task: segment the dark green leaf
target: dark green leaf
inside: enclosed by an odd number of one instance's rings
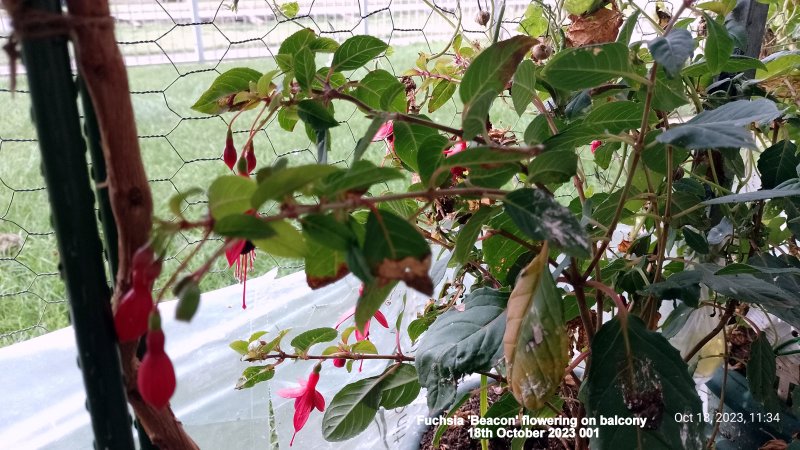
[[[670,78],[678,76],[687,59],[693,54],[694,48],[694,42],[691,34],[688,30],[678,29],[674,29],[665,36],[661,36],[657,37],[648,43],[648,47],[656,62],[662,66]]]
[[[752,343],[750,353],[750,358],[747,365],[747,379],[751,396],[757,401],[768,407],[768,409],[775,410],[778,404],[777,394],[774,386],[776,378],[776,356],[767,338],[766,334],[762,331]]]
[[[668,78],[664,70],[660,69],[657,73],[656,82],[652,99],[652,107],[657,110],[662,111],[671,111],[683,105],[690,103],[684,92],[684,84],[681,77],[676,77],[672,79]],[[646,95],[646,86],[639,91],[640,100],[644,99]]]
[[[518,65],[530,48],[534,45],[535,41],[527,36],[516,36],[509,39],[495,43],[481,52],[473,61],[465,73],[460,85],[459,92],[461,100],[466,106],[485,93],[490,92],[497,96],[511,79]]]
[[[472,292],[464,301],[465,311],[452,309],[439,316],[423,337],[417,350],[415,363],[421,384],[428,389],[428,407],[435,411],[447,408],[456,400],[456,382],[464,375],[479,371],[488,370],[500,361],[502,354],[502,341],[505,328],[505,311],[508,294],[486,288],[482,288]]]
[[[279,256],[289,258],[304,258],[307,253],[307,249],[303,235],[286,220],[274,221],[269,223],[275,234],[269,238],[263,239],[253,240],[253,244],[258,248],[274,256]]]
[[[542,73],[542,78],[555,88],[571,91],[595,87],[608,81],[622,77],[631,78],[641,82],[645,81],[630,66],[628,46],[621,43],[607,43],[609,44],[596,45],[567,49],[559,52],[549,60]]]
[[[581,121],[574,122],[565,128],[558,134],[544,141],[545,147],[549,150],[565,150],[574,151],[575,147],[588,144],[594,140],[600,139],[606,134],[618,134],[626,130],[638,128],[641,124],[644,108],[644,104],[627,101],[619,101],[606,103],[594,109]],[[653,114],[650,119],[656,119]]]
[[[335,71],[345,71],[358,69],[363,66],[386,50],[388,45],[379,39],[372,36],[360,35],[348,39],[338,48],[334,54],[331,66]]]
[[[797,168],[800,164],[800,156],[797,152],[797,146],[791,140],[784,140],[776,143],[765,150],[760,156],[757,164],[760,175],[762,189],[772,189],[788,180],[798,176],[798,172]]]
[[[356,327],[362,331],[367,321],[371,320],[397,283],[397,281],[375,278],[370,281],[364,283],[364,288],[363,293],[359,298],[356,305],[355,318]]]
[[[453,256],[453,260],[461,264],[466,263],[469,255],[481,231],[482,227],[491,217],[497,211],[490,207],[484,206],[474,212],[465,225],[463,225],[457,236]]]
[[[409,337],[413,343],[425,332],[426,332],[435,319],[437,315],[428,313],[417,319],[416,319],[409,323],[408,330]]]
[[[666,339],[670,339],[677,335],[685,326],[688,319],[693,312],[698,311],[697,309],[691,307],[682,301],[668,316],[662,326],[662,334]],[[701,311],[698,313],[705,313]]]
[[[344,441],[356,436],[366,429],[372,421],[379,407],[381,398],[381,390],[380,386],[382,381],[380,377],[370,377],[347,385],[336,394],[327,407],[322,420],[322,429],[323,437],[328,441],[333,442]]]
[[[390,112],[394,112],[405,113],[407,108],[405,87],[406,86],[394,79],[394,83],[390,84],[382,93],[380,99],[380,110]]]
[[[222,176],[213,181],[208,190],[208,203],[210,212],[213,218],[218,220],[228,215],[234,214],[243,213],[251,209],[251,198],[256,190],[256,185],[254,181],[245,177],[234,175]]]
[[[735,73],[742,72],[751,69],[762,69],[766,70],[765,64],[757,59],[739,55],[732,55],[730,59],[723,64],[722,72]],[[682,76],[697,77],[711,73],[707,62],[704,58],[691,64],[682,70]]]
[[[443,153],[443,149],[452,142],[443,135],[436,134],[428,137],[420,146],[420,150],[417,154],[417,163],[421,180],[426,185],[439,186],[447,180],[447,174],[442,171],[438,172],[437,180],[431,182],[431,178],[438,168],[444,161],[445,157]]]
[[[553,135],[548,123],[547,118],[544,114],[539,114],[533,119],[527,127],[524,133],[524,140],[526,144],[531,145],[540,144]],[[557,129],[563,128],[563,122],[556,118],[555,123]]]
[[[305,267],[306,281],[309,287],[313,289],[318,289],[341,279],[349,273],[347,265],[345,261],[346,257],[344,251],[337,251],[312,239],[307,240],[308,253],[305,259]]]
[[[397,369],[390,373],[382,382],[381,386],[382,392],[380,406],[389,409],[400,408],[406,406],[412,402],[418,397],[420,390],[420,386],[416,369],[412,364],[400,364]]]
[[[522,115],[532,100],[533,96],[538,95],[535,88],[536,78],[536,71],[535,64],[530,60],[524,60],[518,66],[514,75],[511,95],[514,108],[518,115]]]
[[[774,102],[763,98],[755,100],[739,100],[727,103],[717,109],[701,112],[683,125],[676,126],[664,132],[655,139],[659,142],[674,145],[690,149],[713,148],[738,148],[743,147],[756,148],[750,132],[743,128],[754,122],[761,123],[771,121],[781,115]]]
[[[385,122],[386,122],[385,115],[377,115],[373,119],[363,137],[358,142],[354,150],[353,159],[353,163],[359,161],[369,146],[375,136]]]
[[[516,273],[513,271],[516,261],[527,256],[528,248],[522,245],[514,239],[496,233],[482,241],[483,259],[492,275],[502,283],[510,285],[514,283]],[[515,224],[509,215],[504,212],[492,218],[489,223],[490,229],[501,230],[514,236],[524,243],[527,237]]]
[[[316,130],[322,129],[326,129],[338,126],[339,124],[329,110],[318,101],[307,99],[299,102],[297,106],[298,110],[297,112],[300,119]]]
[[[724,25],[716,21],[704,13],[704,16],[707,28],[707,34],[704,52],[709,71],[713,75],[720,73],[724,65],[732,55],[734,47],[734,42]]]
[[[297,111],[296,107],[285,107],[280,109],[278,113],[278,122],[280,127],[284,130],[289,132],[293,131],[299,119],[297,115]]]
[[[310,49],[316,52],[321,53],[332,53],[339,47],[339,43],[335,40],[330,38],[324,37],[319,37],[308,45]]]
[[[696,271],[685,271],[674,274],[662,282],[651,284],[645,291],[657,298],[663,300],[680,300],[689,306],[695,308],[699,306],[700,288],[699,283],[703,278],[703,274]]]
[[[357,191],[366,192],[373,184],[382,183],[395,179],[403,178],[398,170],[390,167],[378,167],[366,160],[361,160],[352,164],[351,168],[345,171],[341,171],[326,178],[324,188],[320,188],[319,195],[330,196],[352,191]]]
[[[439,134],[436,130],[425,126],[403,122],[395,121],[393,127],[395,138],[395,152],[402,162],[406,164],[416,172],[419,170],[417,166],[418,156],[422,143],[431,136]]]
[[[263,366],[253,366],[249,367],[244,370],[235,387],[238,390],[250,388],[254,386],[258,383],[272,379],[275,373],[273,365],[267,365]]]
[[[637,24],[640,12],[639,10],[635,10],[625,21],[622,27],[620,28],[616,42],[618,42],[626,45],[626,46],[630,44],[630,41],[634,31]]]
[[[646,418],[645,427],[629,426],[600,426],[599,435],[593,442],[593,447],[600,449],[626,449],[641,448],[652,449],[703,448],[705,443],[704,421],[679,422],[673,419],[678,414],[690,414],[696,418],[704,411],[687,365],[676,350],[660,333],[649,331],[640,318],[626,314],[626,320],[618,316],[605,323],[596,334],[591,346],[593,360],[603,362],[591,365],[586,380],[586,405],[588,417]]]
[[[558,150],[541,153],[531,162],[528,168],[528,179],[530,182],[547,184],[554,183],[563,183],[570,180],[577,170],[578,157],[574,151],[564,150]]]
[[[800,182],[794,182],[783,187],[779,187],[775,189],[762,190],[724,196],[702,202],[706,205],[712,205],[730,203],[740,203],[789,197],[800,196]]]
[[[463,140],[470,140],[475,137],[483,135],[486,129],[489,111],[493,102],[497,97],[497,93],[490,91],[486,91],[474,97],[468,104],[465,104],[462,113],[462,127],[464,132],[462,136]]]
[[[505,210],[519,228],[530,237],[537,240],[548,240],[565,250],[568,254],[581,258],[590,257],[588,237],[576,218],[568,209],[557,202],[552,197],[537,189],[524,188],[513,192],[505,197],[504,204]]]
[[[214,222],[213,228],[215,233],[225,237],[232,237],[252,240],[268,238],[274,235],[275,233],[268,223],[250,214],[230,214]]]
[[[381,96],[389,89],[396,86],[404,87],[394,75],[382,69],[378,69],[368,73],[359,83],[357,89],[352,94],[357,98],[375,110],[381,110]],[[404,95],[402,98],[394,98],[389,110],[395,112],[400,112],[405,113],[406,103]]]
[[[684,227],[682,230],[686,242],[692,249],[701,254],[709,254],[709,246],[704,234],[698,233],[687,227]]]
[[[218,114],[228,110],[228,106],[227,97],[242,91],[248,91],[250,87],[250,83],[256,83],[262,76],[261,72],[252,69],[244,68],[234,68],[223,73],[214,80],[211,85],[201,96],[191,108],[196,111],[207,114]]]
[[[332,328],[326,327],[322,327],[306,331],[298,335],[291,341],[291,345],[295,348],[296,353],[301,354],[305,353],[314,345],[320,343],[328,342],[332,341],[338,337],[338,331]]]
[[[356,241],[356,236],[348,226],[336,219],[333,214],[310,214],[301,219],[303,230],[308,237],[325,246],[338,251],[347,251]]]

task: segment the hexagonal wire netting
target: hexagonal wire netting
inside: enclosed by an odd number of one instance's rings
[[[447,1],[425,0],[300,0],[298,13],[292,19],[281,13],[286,1],[239,0],[233,12],[231,0],[111,0],[117,38],[127,66],[142,153],[153,194],[156,217],[169,218],[167,199],[190,188],[207,186],[209,179],[227,172],[220,158],[229,116],[202,116],[189,108],[217,75],[232,67],[247,66],[263,72],[274,68],[273,56],[283,39],[303,27],[340,41],[357,34],[371,34],[389,43],[392,49],[374,63],[398,75],[413,66],[419,52],[433,53],[443,50],[460,22],[466,36],[486,44],[492,31],[474,21],[479,8],[497,15],[501,1],[491,0]],[[57,246],[49,218],[48,199],[41,173],[35,128],[30,117],[30,102],[22,66],[18,71],[17,92],[11,93],[8,61],[0,55],[0,103],[5,111],[0,117],[0,309],[0,347],[68,325],[68,315],[63,284],[59,276]],[[288,134],[273,119],[253,142],[260,166],[286,156],[294,164],[315,162],[315,154],[301,127]],[[330,162],[344,166],[369,122],[352,106],[337,109],[337,118],[346,120],[334,130]],[[203,240],[199,233],[185,232],[172,244],[163,272],[175,270],[186,255]],[[506,103],[492,110],[493,126],[513,131],[519,136],[534,114],[519,118]],[[517,33],[518,24],[530,2],[525,0],[506,0],[502,37]],[[236,282],[224,261],[220,261],[202,285],[204,291]],[[273,258],[262,253],[256,262],[254,277],[276,266],[285,272],[301,269],[297,262]],[[453,99],[433,114],[434,119],[460,127],[460,105]],[[204,199],[192,196],[184,206],[187,215],[201,215],[207,210]],[[245,119],[234,124],[238,146],[244,141],[250,122]],[[0,10],[0,37],[7,38],[12,30],[7,15]],[[385,150],[372,148],[367,157],[382,163]],[[574,194],[568,189],[557,193],[568,197]]]

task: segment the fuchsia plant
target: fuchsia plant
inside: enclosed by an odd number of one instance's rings
[[[713,81],[730,73],[756,68],[763,76],[783,77],[758,59],[732,55],[735,42],[720,16],[713,18],[703,10],[727,7],[681,4],[654,39],[638,43],[631,39],[642,12],[634,12],[609,43],[606,29],[592,31],[593,17],[619,16],[616,6],[567,4],[574,22],[559,25],[549,7],[531,4],[519,26],[522,34],[493,42],[471,41],[459,31],[441,52],[420,55],[415,67],[396,78],[381,62],[389,46],[373,36],[354,36],[340,43],[305,28],[293,33],[277,50],[274,71],[234,68],[220,75],[192,108],[207,115],[233,113],[231,127],[247,114],[253,117],[241,155],[234,146],[232,127],[226,134],[222,160],[235,173],[217,178],[207,187],[208,215],[197,220],[180,216],[157,223],[153,241],[157,253],[178,231],[194,227],[225,241],[197,270],[178,278],[207,240],[203,240],[166,283],[179,296],[179,319],[190,320],[200,300],[198,284],[222,255],[244,285],[257,251],[303,263],[309,288],[318,289],[352,275],[363,283],[356,302],[335,326],[296,330],[273,333],[260,332],[230,345],[248,363],[271,362],[245,370],[236,388],[245,389],[280,375],[286,361],[315,365],[307,381],[278,395],[295,399],[293,442],[315,408],[323,413],[323,437],[331,441],[349,440],[365,430],[377,409],[407,406],[424,389],[430,411],[438,415],[457,406],[457,387],[466,377],[495,380],[508,415],[643,419],[647,426],[584,427],[563,438],[573,448],[640,448],[655,442],[666,448],[702,448],[714,444],[720,423],[675,422],[677,416],[706,417],[691,374],[699,355],[710,358],[706,345],[720,337],[728,349],[728,334],[736,327],[749,327],[743,306],[760,308],[799,328],[800,318],[787,305],[795,301],[798,223],[797,105],[740,76]],[[252,140],[258,131],[293,132],[300,123],[318,162],[300,164],[281,159],[257,166]],[[405,305],[418,314],[410,321],[394,320],[395,348],[377,348],[369,339],[371,319],[390,327],[380,308],[399,283],[424,295],[425,301]],[[151,327],[142,388],[156,405],[174,390],[159,328]],[[121,340],[144,334],[152,300],[135,282],[115,318]],[[343,121],[342,105],[370,122],[354,148],[347,148],[347,166],[328,164],[328,153],[337,151],[331,131]],[[341,388],[327,401],[316,388],[324,360],[349,371],[357,360],[372,374]],[[720,310],[718,325],[699,332],[690,348],[675,348],[670,341],[692,314],[707,315]],[[775,380],[751,375],[769,372],[745,362],[754,401],[772,405]],[[495,127],[498,107],[519,115],[520,130]],[[460,124],[434,121],[436,110],[452,102],[461,114]],[[763,357],[757,363],[774,367],[776,352],[763,335],[754,334]],[[429,274],[434,258],[448,258],[448,278],[439,284]],[[709,32],[700,37],[690,31],[691,18],[679,19],[689,10],[702,15]],[[764,187],[756,193],[738,193],[757,170]],[[611,245],[622,224],[630,231],[630,245]],[[714,354],[726,373],[731,367],[718,348]],[[661,318],[662,306],[674,303],[677,312]],[[384,141],[387,149],[374,153],[370,143]],[[354,327],[339,328],[352,316]]]

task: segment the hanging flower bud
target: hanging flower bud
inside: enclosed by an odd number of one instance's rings
[[[161,271],[162,265],[161,260],[157,258],[152,248],[148,243],[138,249],[135,253],[132,259],[132,281],[135,289],[144,290],[151,290],[154,283]]]
[[[244,156],[246,160],[247,166],[247,173],[251,173],[255,170],[256,166],[256,155],[255,157],[252,141],[245,147]]]
[[[160,316],[157,309],[153,309],[149,320],[150,330],[147,336],[147,349],[138,371],[137,385],[140,394],[145,402],[158,409],[165,407],[168,403],[175,390],[176,384],[175,372],[171,361],[164,350],[165,337],[160,325]]]
[[[231,129],[228,128],[225,146],[223,154],[223,159],[226,164],[232,171],[237,161],[237,151],[234,146],[233,138]]]
[[[153,300],[149,289],[141,289],[133,288],[124,295],[115,313],[114,320],[117,335],[120,342],[130,342],[138,339],[147,332],[148,322],[148,317],[153,307]]]
[[[333,359],[333,365],[338,368],[341,368],[345,366],[346,360],[343,358],[335,358],[337,359]]]
[[[594,154],[598,148],[602,145],[602,141],[598,140],[595,140],[591,142],[590,151]]]

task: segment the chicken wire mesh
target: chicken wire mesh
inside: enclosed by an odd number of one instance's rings
[[[153,194],[156,217],[168,218],[168,199],[227,172],[220,158],[229,117],[200,115],[189,108],[217,75],[234,66],[247,66],[264,72],[275,67],[273,56],[284,39],[303,27],[340,41],[354,35],[369,34],[388,42],[391,49],[374,64],[398,75],[413,66],[419,52],[434,53],[444,50],[459,25],[467,38],[488,43],[492,31],[474,20],[481,9],[498,18],[501,2],[490,0],[460,1],[410,0],[306,0],[297,2],[296,15],[287,9],[287,1],[240,0],[234,3],[229,0],[111,0],[118,44],[126,62],[142,154]],[[0,104],[4,105],[0,122],[0,338],[1,347],[68,325],[64,288],[58,273],[57,243],[50,224],[48,199],[40,169],[39,151],[22,67],[18,67],[17,90],[11,91],[8,61],[5,55],[0,56]],[[287,134],[274,119],[256,137],[253,144],[261,167],[283,156],[295,164],[315,162],[315,152],[301,128]],[[353,107],[339,107],[337,117],[347,119],[333,130],[330,162],[343,166],[370,122]],[[182,232],[167,254],[164,273],[173,272],[204,238],[197,232]],[[507,104],[492,109],[494,127],[511,130],[519,137],[534,114],[518,117]],[[530,2],[525,0],[507,0],[501,36],[517,34],[517,26]],[[220,261],[201,285],[205,291],[236,282],[224,261]],[[300,269],[299,263],[259,254],[253,277],[277,266],[284,272]],[[434,119],[460,128],[460,105],[452,99],[432,115]],[[195,195],[182,204],[186,215],[202,215],[207,210],[204,199]],[[244,142],[249,124],[246,118],[235,123],[234,130],[238,145]],[[12,30],[7,14],[0,9],[0,37],[8,38]],[[372,160],[382,161],[385,151],[372,149]],[[196,261],[197,265],[216,245],[207,245]],[[575,193],[567,188],[557,194],[572,198]],[[600,182],[597,172],[587,170],[586,176]],[[655,3],[643,5],[654,14]],[[639,34],[650,34],[650,29],[639,29]]]

